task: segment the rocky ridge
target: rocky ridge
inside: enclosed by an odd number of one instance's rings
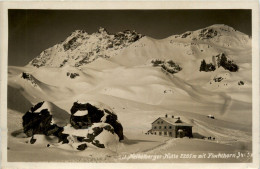
[[[64,40],[64,41],[49,48],[40,53],[40,55],[33,59],[28,65],[33,66],[38,68],[43,66],[52,67],[62,67],[68,65],[78,67],[85,64],[89,63],[99,58],[108,58],[117,55],[120,51],[144,36],[134,31],[126,30],[122,32],[114,33],[116,34],[111,34],[104,28],[100,27],[97,32],[90,34],[83,30],[77,30],[71,33],[71,35]]]

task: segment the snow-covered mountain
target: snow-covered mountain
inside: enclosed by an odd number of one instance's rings
[[[178,110],[185,111],[187,102],[196,102],[200,104],[206,104],[209,110],[211,106],[219,108],[214,108],[215,113],[225,114],[220,118],[237,120],[250,122],[252,118],[242,119],[238,118],[237,113],[241,114],[245,112],[250,115],[251,109],[252,96],[251,85],[252,81],[251,74],[252,70],[251,47],[251,38],[247,35],[232,28],[226,25],[213,25],[208,27],[194,31],[186,32],[180,35],[174,35],[164,39],[159,40],[144,36],[129,30],[110,35],[104,28],[100,28],[97,33],[89,34],[83,31],[75,31],[63,42],[43,51],[40,55],[31,61],[26,67],[22,68],[26,76],[33,77],[33,82],[30,82],[30,78],[21,79],[21,69],[19,68],[19,75],[9,79],[11,86],[23,86],[25,95],[29,97],[29,100],[33,100],[32,96],[39,95],[38,103],[42,99],[49,101],[53,98],[65,98],[69,96],[76,97],[85,93],[93,92],[94,98],[97,93],[106,95],[153,105],[164,104],[171,106],[175,105]],[[227,113],[229,106],[241,105],[246,104],[245,108],[236,109],[232,109]],[[198,113],[206,114],[208,109],[203,110],[194,108],[192,111]],[[38,90],[34,94],[30,86],[37,86]],[[164,91],[170,91],[175,95],[165,95]],[[8,70],[11,74],[18,70]],[[177,103],[183,98],[186,102]],[[12,80],[13,78],[17,78],[13,84]]]
[[[192,60],[200,58],[212,59],[211,56],[216,55],[222,52],[229,53],[231,58],[236,56],[232,56],[232,50],[237,49],[246,48],[251,46],[251,41],[250,37],[226,25],[213,25],[206,28],[195,31],[186,32],[180,35],[174,35],[162,40],[156,40],[149,37],[145,37],[137,32],[128,30],[114,34],[110,34],[103,28],[99,28],[98,32],[90,34],[82,30],[77,30],[71,33],[71,35],[62,42],[53,46],[45,50],[28,64],[37,67],[47,66],[48,67],[61,67],[68,65],[78,67],[91,62],[99,58],[111,58],[115,56],[122,57],[116,62],[125,62],[128,64],[142,64],[150,59],[154,59],[154,53],[157,54],[156,59],[165,59],[174,57],[175,60],[179,62],[186,62],[186,60]],[[121,55],[127,55],[129,52],[131,56],[124,56],[118,55],[122,52],[125,52]],[[180,54],[177,57],[176,53]]]
[[[52,96],[58,99],[60,94],[54,92],[59,91],[66,90],[66,95],[72,95],[76,97],[78,92],[80,94],[87,92],[94,91],[111,96],[152,104],[170,104],[163,94],[160,98],[160,90],[169,90],[178,93],[182,90],[181,95],[186,99],[195,99],[195,101],[201,103],[208,102],[208,97],[213,96],[211,102],[216,105],[220,103],[220,108],[214,111],[221,113],[225,112],[233,99],[247,103],[247,107],[250,107],[251,99],[251,85],[252,81],[251,76],[252,69],[251,58],[251,38],[247,35],[236,30],[226,25],[214,25],[194,31],[186,32],[180,35],[174,35],[164,39],[159,40],[144,36],[129,30],[110,35],[104,28],[100,28],[97,32],[90,35],[86,32],[82,31],[75,31],[63,42],[43,51],[40,55],[31,61],[24,69],[31,70],[26,72],[28,76],[33,77],[34,81],[29,83],[39,87],[43,93],[40,96]],[[22,79],[20,74],[15,82],[22,82],[19,84],[15,83],[15,86],[25,84],[28,79]],[[169,100],[177,101],[180,97],[173,95]],[[230,118],[239,117],[234,114],[229,113]],[[148,93],[158,97],[147,97]],[[207,93],[220,92],[208,95]],[[251,108],[245,111],[251,112]],[[36,95],[30,92],[29,95]],[[182,107],[180,103],[177,107]]]
[[[150,124],[157,118],[166,114],[184,117],[193,127],[193,132],[200,136],[211,136],[217,139],[216,147],[225,147],[226,143],[248,148],[251,144],[252,106],[252,41],[251,37],[226,25],[213,25],[199,30],[186,32],[180,35],[175,35],[160,40],[139,34],[134,31],[124,31],[111,35],[102,27],[97,33],[89,34],[83,31],[75,31],[64,41],[44,51],[24,67],[9,66],[8,71],[8,107],[10,131],[14,130],[20,122],[17,116],[26,111],[33,105],[39,102],[45,101],[60,109],[59,111],[68,115],[74,102],[82,99],[86,103],[94,101],[107,105],[116,113],[124,129],[124,133],[126,137],[133,135],[132,140],[139,140],[141,131],[146,131],[151,128]],[[122,147],[129,150],[136,144],[124,144],[117,150],[125,151]],[[16,138],[12,138],[10,144],[17,145]],[[206,118],[209,115],[213,115],[215,119]],[[202,141],[199,145],[209,144]],[[146,141],[144,146],[148,149]]]
[[[109,34],[104,28],[100,27],[98,31],[92,34],[89,34],[83,30],[77,30],[71,33],[72,34],[62,42],[53,46],[53,47],[47,49],[42,52],[39,56],[32,60],[29,64],[30,65],[37,67],[47,66],[52,67],[62,67],[65,65],[75,66],[77,67],[91,62],[100,57],[104,58],[108,58],[116,55],[122,50],[134,42],[138,40],[144,36],[136,32],[128,30],[114,34]]]

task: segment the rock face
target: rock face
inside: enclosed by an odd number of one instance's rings
[[[97,123],[102,122],[110,124],[114,129],[115,132],[118,136],[120,140],[123,140],[124,138],[123,133],[123,129],[122,125],[118,122],[116,114],[106,109],[101,110],[98,108],[88,103],[82,104],[83,103],[74,102],[74,103],[71,109],[71,117],[70,122],[72,126],[76,129],[85,129],[90,127],[94,124],[92,123]]]
[[[63,128],[56,125],[57,124],[52,124],[52,116],[44,102],[39,102],[39,103],[32,107],[31,106],[31,110],[27,111],[23,117],[23,125],[24,133],[29,137],[30,137],[36,134],[43,134],[48,136],[51,135],[57,136],[59,139],[59,141],[66,142],[67,142],[66,135],[62,134]]]
[[[60,142],[68,144],[78,144],[76,149],[81,151],[87,148],[89,146],[86,144],[92,144],[99,148],[103,148],[110,147],[119,143],[119,141],[124,139],[123,133],[123,129],[122,125],[118,122],[116,114],[109,110],[101,107],[91,105],[89,102],[84,104],[76,102],[73,105],[71,109],[71,116],[70,123],[63,127],[58,126],[52,115],[52,109],[48,103],[44,102],[40,102],[27,111],[23,117],[23,126],[24,132],[27,136],[32,138],[28,141],[32,144],[39,141],[37,141],[37,135],[44,136],[56,136],[55,138]],[[47,147],[50,147],[50,144],[47,144]]]
[[[73,73],[67,72],[67,76],[71,78],[72,79],[76,78],[76,77],[80,75],[77,73]]]
[[[28,73],[24,72],[22,72],[21,77],[22,78],[29,81],[35,88],[37,85],[37,84],[34,79],[32,75]]]
[[[78,148],[76,149],[81,151],[86,149],[87,148],[87,144],[85,143],[82,144],[77,147]]]
[[[218,67],[222,66],[223,68],[230,71],[231,72],[237,72],[239,69],[238,65],[235,64],[233,60],[231,60],[228,58],[227,57],[224,53],[222,53],[216,56],[218,64]]]
[[[24,132],[25,132],[27,136],[31,136],[35,134],[47,134],[49,130],[52,126],[51,123],[52,117],[47,109],[40,109],[44,102],[40,102],[33,107],[23,116],[23,122]]]
[[[172,60],[168,60],[166,63],[164,60],[160,60],[156,59],[157,60],[152,60],[151,63],[152,63],[154,67],[156,67],[160,66],[162,70],[168,73],[174,74],[177,73],[183,69],[177,64],[173,61]]]
[[[200,71],[211,72],[211,71],[215,71],[216,69],[216,67],[211,63],[207,64],[205,60],[204,59],[201,61],[200,70]]]
[[[86,131],[86,137],[79,136],[75,135],[78,141],[83,142],[87,142],[91,143],[97,147],[101,148],[105,148],[106,145],[110,142],[115,142],[117,138],[118,141],[118,137],[116,138],[115,132],[113,127],[111,125],[104,123],[94,123],[92,127],[87,130]],[[66,133],[66,130],[65,131]]]
[[[214,37],[217,36],[218,32],[215,30],[211,28],[205,29],[207,28],[201,30],[199,35],[200,39],[209,39]]]
[[[244,82],[243,81],[239,81],[238,84],[239,85],[244,85]]]
[[[220,82],[224,79],[221,77],[215,77],[213,80],[216,82]]]

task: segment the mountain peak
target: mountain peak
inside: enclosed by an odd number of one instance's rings
[[[98,33],[103,34],[108,34],[107,30],[105,28],[101,27],[98,28]]]
[[[32,60],[29,64],[36,67],[48,66],[53,67],[62,67],[68,65],[77,67],[91,62],[95,60],[100,57],[104,58],[108,58],[116,55],[122,50],[136,41],[142,38],[144,36],[134,31],[127,30],[113,34],[109,34],[107,30],[103,27],[99,27],[97,32],[90,34],[83,30],[76,30],[71,33],[69,37],[66,38],[63,42],[43,51],[40,55]]]
[[[89,34],[84,30],[76,30],[72,32],[71,33],[67,39],[71,37],[71,38],[83,35],[83,34],[87,34],[85,35]]]
[[[228,31],[226,32],[236,31],[233,27],[223,24],[216,24],[212,25],[208,27],[205,28],[209,28],[221,31]]]
[[[212,43],[214,40],[214,43],[226,44],[228,45],[226,46],[231,46],[227,44],[231,44],[231,43],[239,45],[247,44],[250,38],[249,36],[243,33],[238,31],[232,27],[224,24],[215,24],[210,26],[194,31],[188,31],[180,35],[174,35],[175,38],[179,38],[193,40],[191,41],[202,40],[212,40]],[[241,43],[238,41],[243,41],[243,43]],[[236,41],[238,42],[234,42],[235,41]]]

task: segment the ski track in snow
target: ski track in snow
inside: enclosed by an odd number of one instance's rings
[[[194,120],[194,123],[200,127],[200,129],[204,130],[212,134],[211,137],[215,136],[218,141],[219,139],[219,142],[228,143],[226,144],[231,144],[235,141],[250,142],[251,135],[250,135],[246,132],[245,132],[238,130],[230,129],[214,125],[209,124],[211,123],[206,123],[200,120]]]
[[[223,92],[215,92],[210,93],[206,90],[200,87],[196,86],[196,87],[173,75],[171,80],[172,80],[176,86],[182,89],[196,101],[201,103],[214,104],[223,104],[222,108],[220,111],[221,115],[225,114],[225,113],[227,109],[230,105],[232,100],[230,99],[232,98]],[[222,103],[216,103],[214,98],[217,98],[215,97],[219,97],[222,98],[218,100],[224,100],[224,104]]]

